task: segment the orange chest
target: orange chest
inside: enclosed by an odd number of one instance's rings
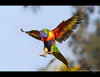
[[[51,30],[48,34],[48,36],[45,40],[45,41],[49,41],[55,38],[55,36],[53,32]]]

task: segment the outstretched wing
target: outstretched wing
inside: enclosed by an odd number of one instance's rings
[[[39,31],[35,30],[27,31],[23,31],[21,28],[21,31],[26,33],[35,38],[36,39],[41,40],[41,38],[39,36]]]
[[[65,21],[63,21],[53,30],[52,30],[55,34],[55,40],[59,42],[59,43],[63,43],[61,42],[64,41],[68,38],[69,38],[69,36],[73,33],[73,29],[76,29],[78,23],[79,24],[80,24],[82,19],[83,19],[84,15],[84,13],[85,9],[79,9],[81,10],[77,10],[79,11],[69,19]]]

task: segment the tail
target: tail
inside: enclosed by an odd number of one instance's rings
[[[62,62],[69,68],[69,66],[67,61],[63,55],[59,52],[60,53],[54,52],[53,51],[53,55]]]

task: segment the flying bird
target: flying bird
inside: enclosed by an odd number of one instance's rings
[[[71,37],[71,35],[74,31],[73,30],[77,28],[75,27],[79,26],[77,25],[81,23],[84,17],[84,15],[85,9],[82,9],[78,10],[78,12],[72,16],[72,17],[65,21],[63,21],[54,29],[53,30],[45,29],[39,30],[41,31],[38,30],[24,31],[21,29],[21,31],[26,33],[33,37],[33,38],[37,39],[41,41],[43,41],[44,45],[44,54],[40,55],[41,56],[46,57],[46,54],[50,54],[54,55],[57,59],[64,63],[68,68],[69,66],[69,65],[66,59],[61,53],[58,48],[56,44],[56,41],[60,43],[61,43],[69,38],[70,35]]]

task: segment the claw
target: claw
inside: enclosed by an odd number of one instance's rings
[[[54,51],[50,51],[49,53],[48,51],[48,54],[52,54],[53,52]]]
[[[44,55],[39,55],[44,57],[46,58],[47,57],[43,54]]]
[[[48,52],[48,50],[45,46],[44,50],[44,54],[43,55],[39,55],[45,57],[46,58],[45,54],[46,55]]]

